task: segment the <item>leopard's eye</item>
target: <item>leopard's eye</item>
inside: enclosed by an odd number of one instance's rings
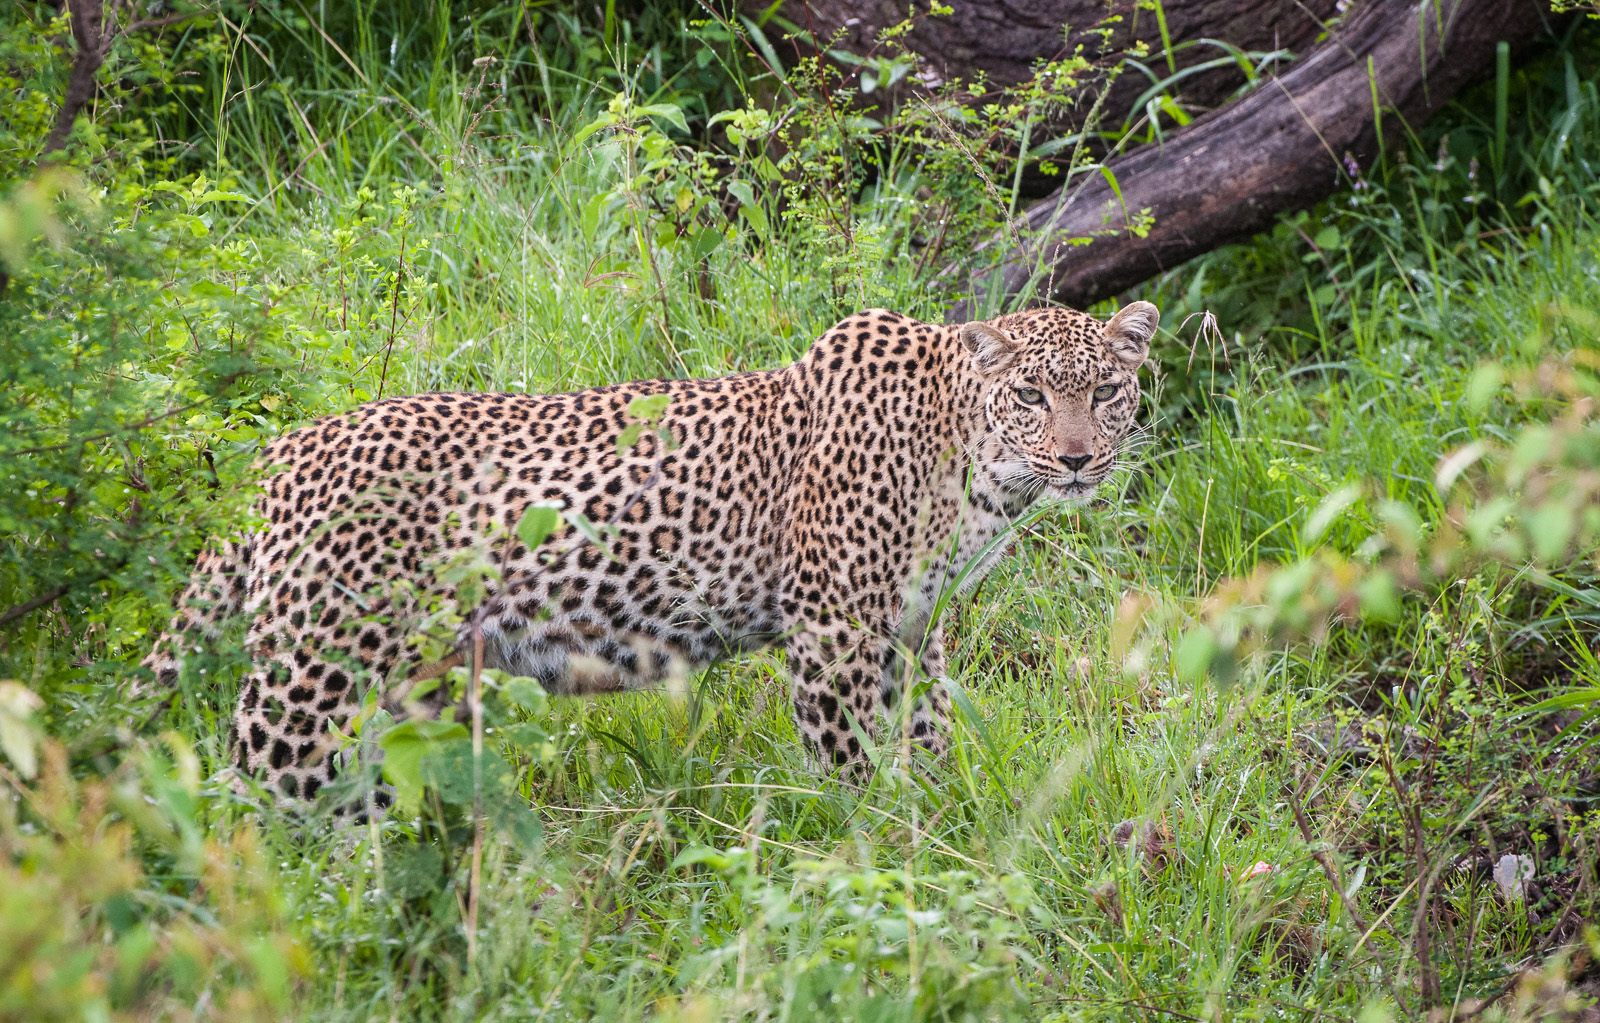
[[[1017,398],[1025,404],[1037,406],[1043,404],[1045,399],[1043,394],[1039,389],[1028,387],[1019,387],[1016,390]]]
[[[1116,385],[1110,384],[1106,384],[1096,388],[1093,393],[1093,399],[1098,402],[1104,401],[1108,400],[1115,395],[1118,389]]]

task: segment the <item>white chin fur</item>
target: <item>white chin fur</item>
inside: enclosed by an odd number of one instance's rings
[[[1052,484],[1046,491],[1056,498],[1076,503],[1086,501],[1094,496],[1099,486],[1098,482],[1090,483]]]

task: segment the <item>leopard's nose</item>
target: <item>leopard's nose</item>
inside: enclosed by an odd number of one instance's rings
[[[1081,455],[1074,455],[1058,454],[1058,460],[1069,470],[1075,472],[1081,470],[1090,460],[1092,456],[1087,454]]]

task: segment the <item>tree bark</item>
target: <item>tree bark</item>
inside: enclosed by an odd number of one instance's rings
[[[974,280],[974,296],[952,309],[953,322],[989,311],[997,298],[1029,293],[1079,308],[1113,295],[1193,257],[1266,229],[1280,213],[1310,206],[1330,194],[1353,168],[1368,166],[1403,123],[1421,124],[1463,86],[1493,72],[1497,42],[1522,45],[1546,29],[1545,6],[1531,0],[1359,0],[1328,38],[1281,76],[1236,101],[1106,165],[1121,194],[1104,175],[1091,174],[1031,207],[1019,228],[1023,241],[1009,252],[1000,267]],[[1126,230],[1144,210],[1155,218],[1143,239]]]
[[[102,0],[67,0],[71,29],[76,49],[65,92],[55,121],[41,151],[41,160],[64,147],[80,111],[93,99],[96,89],[96,75],[103,62],[111,40],[111,33],[105,23],[105,12]]]
[[[66,88],[52,128],[42,147],[39,159],[41,163],[65,147],[78,115],[95,97],[97,90],[97,76],[114,43],[123,36],[135,31],[157,29],[184,22],[202,12],[192,8],[150,17],[132,18],[139,5],[136,0],[65,0],[75,50]],[[184,7],[194,8],[193,2]]]
[[[1029,78],[1036,62],[1067,57],[1081,44],[1088,56],[1114,63],[1140,41],[1150,49],[1145,64],[1159,77],[1228,55],[1223,47],[1202,40],[1218,40],[1251,54],[1284,50],[1296,54],[1314,45],[1325,19],[1334,15],[1337,0],[1162,0],[1167,37],[1176,48],[1169,66],[1156,11],[1133,0],[952,0],[950,15],[920,17],[902,42],[919,57],[925,81],[975,81],[980,75],[993,86],[1011,86]],[[826,46],[838,36],[837,47],[860,56],[874,52],[879,31],[907,19],[905,0],[786,0],[779,12]],[[1208,109],[1223,103],[1246,79],[1233,65],[1188,75],[1174,84],[1173,91],[1189,109]],[[1151,82],[1147,76],[1129,68],[1118,78],[1103,106],[1108,117],[1120,120]],[[747,0],[746,9],[754,14],[768,6],[758,0]],[[1111,31],[1106,39],[1093,32],[1102,23]]]

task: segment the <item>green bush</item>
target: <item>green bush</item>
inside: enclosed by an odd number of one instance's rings
[[[72,776],[66,747],[40,734],[31,712],[40,701],[16,682],[0,682],[0,747],[13,767],[0,767],[0,1012],[3,1021],[268,1020],[285,1018],[311,965],[255,831],[242,826],[209,835],[197,759],[185,739],[168,732],[163,745],[138,743],[110,776],[81,781]]]
[[[67,657],[113,656],[147,640],[155,609],[166,606],[200,542],[238,527],[250,492],[243,486],[259,437],[276,429],[273,411],[292,408],[306,389],[293,370],[301,342],[258,256],[246,245],[217,242],[227,223],[224,211],[244,198],[198,179],[186,185],[129,186],[115,199],[92,204],[81,196],[65,214],[29,209],[49,201],[39,186],[26,187],[0,213],[41,220],[56,214],[60,244],[15,267],[7,297],[0,305],[0,454],[0,619],[12,657],[34,637],[50,637]]]

